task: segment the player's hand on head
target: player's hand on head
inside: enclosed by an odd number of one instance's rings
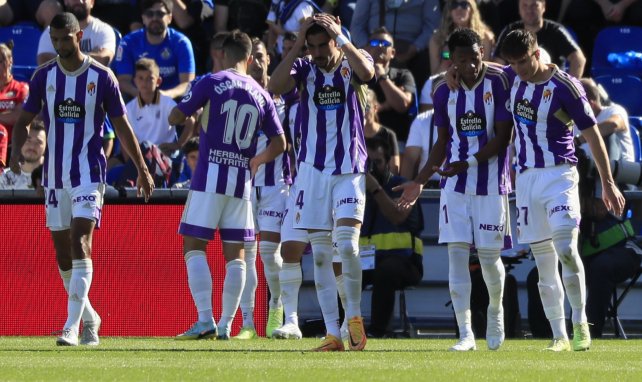
[[[328,14],[322,13],[318,13],[313,16],[315,22],[325,28],[330,35],[333,39],[342,34],[340,25],[335,17]]]
[[[457,161],[449,164],[448,167],[442,168],[435,166],[433,167],[433,171],[437,172],[440,175],[446,177],[451,177],[456,175],[467,170],[468,166],[468,162],[464,161]]]
[[[458,90],[460,85],[459,82],[459,76],[457,72],[457,66],[455,65],[451,65],[446,72],[445,77],[446,83],[449,89],[453,91]]]

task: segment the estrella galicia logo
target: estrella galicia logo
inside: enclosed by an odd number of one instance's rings
[[[63,101],[55,105],[55,117],[58,122],[67,123],[81,123],[85,116],[85,111],[84,106],[78,103],[74,99],[68,98]]]
[[[459,134],[464,136],[471,137],[476,137],[480,136],[485,132],[486,122],[484,117],[475,113],[472,111],[468,111],[462,116],[458,118],[457,123],[457,129]]]
[[[537,110],[533,106],[528,99],[523,99],[515,104],[514,115],[518,122],[520,122],[528,126],[534,126],[536,123]]]
[[[318,108],[322,110],[335,110],[343,107],[345,103],[345,94],[343,89],[338,88],[328,85],[324,85],[314,96],[314,101]]]

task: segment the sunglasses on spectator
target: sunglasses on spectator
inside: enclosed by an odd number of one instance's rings
[[[470,4],[468,1],[456,1],[451,3],[450,9],[453,10],[458,9],[456,8],[461,8],[465,10],[469,9],[471,5]]]
[[[143,12],[143,15],[148,18],[154,18],[154,17],[158,18],[162,18],[168,14],[168,13],[161,10],[155,10],[157,11],[151,10],[145,10],[147,11]]]
[[[372,47],[390,47],[392,46],[392,42],[385,40],[383,40],[373,39],[369,41],[369,45]]]

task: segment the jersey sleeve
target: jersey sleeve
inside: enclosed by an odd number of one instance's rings
[[[435,120],[435,126],[445,128],[449,127],[450,121],[448,115],[448,98],[449,90],[446,84],[444,83],[437,87],[434,93],[433,99],[434,103],[434,112],[433,117]]]
[[[29,93],[23,106],[23,110],[32,113],[39,113],[41,110],[43,102],[45,98],[46,71],[42,68],[34,73],[31,79],[29,87]]]
[[[583,130],[591,127],[597,124],[593,111],[586,97],[586,94],[582,86],[578,80],[569,76],[571,83],[568,87],[562,87],[563,91],[560,98],[563,106],[565,110],[573,120],[579,130]]]
[[[507,76],[502,73],[501,75],[497,77],[494,83],[494,87],[493,91],[495,100],[495,118],[494,118],[496,122],[507,122],[512,121],[512,115],[510,105],[510,89]]]
[[[121,40],[120,44],[117,49],[115,61],[115,70],[118,75],[134,75],[134,68],[133,53],[131,50],[131,41],[126,37]]]
[[[110,51],[115,52],[116,46],[116,36],[114,31],[112,27],[105,23],[102,22],[97,24],[96,32],[92,41],[92,45],[94,50],[105,49]]]
[[[273,101],[270,97],[266,97],[265,114],[264,121],[263,119],[262,129],[268,137],[272,137],[278,135],[283,134],[284,132]]]
[[[178,42],[176,46],[176,53],[179,57],[178,68],[178,73],[183,74],[185,73],[190,74],[195,73],[195,61],[193,49],[192,45],[189,39],[188,40],[184,35]]]
[[[116,118],[126,114],[126,107],[124,102],[118,85],[118,81],[110,70],[107,73],[105,83],[106,81],[105,92],[103,102],[104,109],[107,115],[111,118]]]
[[[45,53],[56,54],[55,50],[52,44],[49,31],[50,31],[49,27],[47,27],[42,33],[39,40],[37,52],[37,55],[43,54]]]
[[[187,116],[194,114],[197,110],[205,105],[209,99],[208,95],[211,93],[212,85],[212,79],[208,76],[195,83],[191,89],[183,98],[177,106],[179,110]]]

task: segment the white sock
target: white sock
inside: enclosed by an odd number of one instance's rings
[[[298,300],[299,292],[302,282],[302,272],[300,262],[295,263],[283,263],[282,269],[279,273],[279,278],[281,286],[281,294],[285,317],[285,323],[292,323],[298,325]]]
[[[564,322],[564,301],[563,288],[557,267],[558,263],[557,256],[555,249],[551,240],[546,241],[530,245],[532,251],[535,259],[538,270],[539,278],[538,286],[543,307],[546,316],[550,323],[554,338],[568,338]]]
[[[188,282],[193,299],[198,312],[198,320],[202,322],[208,322],[212,320],[213,313],[212,308],[212,279],[205,252],[194,250],[185,253],[185,259],[188,277]]]
[[[359,240],[360,230],[354,227],[343,226],[339,226],[335,229],[338,251],[342,260],[342,270],[347,306],[345,309],[347,318],[360,317],[361,315],[362,274],[361,264],[359,256]]]
[[[344,311],[347,309],[347,303],[345,290],[344,283],[344,278],[342,273],[341,275],[335,276],[338,294]],[[348,317],[347,312],[346,313],[346,317]]]
[[[77,332],[83,311],[88,298],[87,298],[91,284],[93,275],[92,259],[86,258],[79,260],[72,260],[72,273],[69,286],[68,307],[68,317],[64,327],[66,329],[71,329]]]
[[[246,274],[245,261],[240,259],[236,259],[226,263],[226,274],[223,288],[222,305],[222,312],[219,326],[223,328],[223,330],[220,334],[229,333],[231,328],[232,321],[239,306],[242,292],[244,287]]]
[[[460,333],[460,338],[465,338],[473,335],[471,321],[470,303],[471,289],[471,282],[469,268],[470,245],[466,243],[448,243],[449,267],[449,287],[451,299],[455,313]]]
[[[88,296],[81,316],[83,322],[92,322],[96,319],[97,315],[96,311],[95,311],[90,302],[89,297]],[[59,268],[59,272],[61,276],[65,290],[69,295],[69,286],[72,274],[72,270],[63,271],[63,270]]]
[[[337,300],[337,289],[336,282],[332,266],[332,244],[331,233],[328,231],[309,233],[309,238],[312,246],[314,262],[314,276],[318,300],[323,315],[327,333],[340,338],[338,303]]]
[[[260,243],[260,254],[264,267],[264,272],[270,293],[269,307],[272,309],[277,308],[281,305],[281,288],[279,280],[279,273],[282,267],[283,261],[280,252],[280,243],[271,242],[262,240]]]
[[[553,242],[555,249],[562,264],[562,279],[569,302],[572,308],[572,322],[575,324],[588,321],[585,310],[586,298],[585,270],[578,251],[578,228],[564,227],[553,232]]]
[[[242,326],[245,327],[254,328],[254,323],[253,316],[255,305],[255,295],[258,282],[256,267],[257,245],[256,241],[244,243],[245,256],[246,276],[245,282],[240,302],[240,307],[242,314],[243,322]]]
[[[482,271],[482,274],[489,293],[489,308],[498,313],[502,305],[505,276],[505,269],[500,257],[500,249],[486,249],[478,248],[478,255]]]

